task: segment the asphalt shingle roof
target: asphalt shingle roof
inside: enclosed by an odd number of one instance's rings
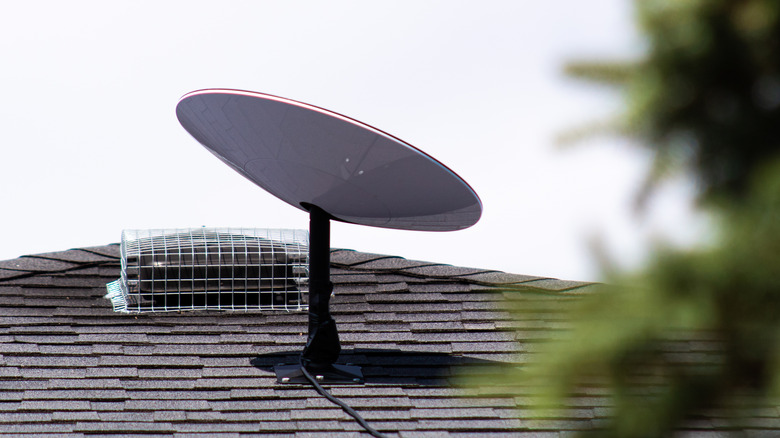
[[[357,422],[306,385],[278,385],[272,368],[276,363],[295,363],[306,339],[306,313],[196,312],[133,315],[114,313],[104,296],[106,283],[120,276],[117,244],[23,257],[0,263],[0,436],[207,436],[350,437],[365,436]],[[484,372],[484,365],[521,363],[534,355],[536,342],[565,327],[560,308],[587,289],[588,284],[406,260],[402,258],[344,250],[332,250],[332,277],[335,287],[331,308],[339,330],[343,351],[339,362],[363,366],[366,385],[329,388],[333,394],[351,405],[377,429],[393,437],[495,437],[556,438],[597,423],[609,413],[608,398],[597,388],[579,397],[566,418],[536,418],[528,408],[526,397],[489,390],[469,390],[460,385],[460,375]],[[780,428],[780,413],[772,412],[757,421],[753,432],[770,435]],[[525,319],[506,310],[521,296],[524,304],[542,310]],[[691,428],[708,437],[719,437],[718,424],[702,422]],[[523,294],[525,286],[549,290],[552,294]]]

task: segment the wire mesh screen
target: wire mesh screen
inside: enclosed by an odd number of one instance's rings
[[[303,230],[239,229],[225,228],[219,229],[198,228],[192,229],[148,230],[126,230],[122,232],[121,249],[121,278],[107,285],[107,298],[111,301],[115,311],[129,313],[190,310],[278,310],[294,311],[307,309],[305,297],[308,290],[308,232]]]

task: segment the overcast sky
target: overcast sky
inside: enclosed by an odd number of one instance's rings
[[[684,183],[670,188],[656,201],[651,219],[640,222],[630,214],[630,203],[647,165],[647,155],[618,139],[596,138],[564,151],[555,145],[556,134],[619,110],[619,99],[609,91],[565,78],[561,71],[566,60],[597,57],[614,58],[641,53],[641,43],[632,24],[630,2],[623,0],[494,1],[470,2],[448,0],[385,2],[172,1],[18,2],[5,4],[0,19],[0,124],[3,140],[0,164],[0,260],[22,255],[117,242],[124,228],[235,226],[270,228],[307,228],[307,215],[268,194],[221,163],[185,132],[175,117],[174,108],[182,94],[201,88],[236,88],[270,93],[323,107],[368,123],[424,150],[463,177],[481,197],[484,209],[481,221],[470,229],[445,234],[380,229],[334,223],[331,246],[457,265],[576,280],[596,280],[600,275],[587,241],[599,235],[616,258],[628,262],[640,259],[650,234],[664,231],[680,241],[697,234],[686,205],[691,191]]]

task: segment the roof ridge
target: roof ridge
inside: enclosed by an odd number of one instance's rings
[[[562,280],[550,277],[540,277],[508,273],[497,270],[454,266],[449,264],[412,260],[400,256],[368,253],[351,249],[331,248],[332,253],[348,253],[356,255],[354,263],[335,261],[331,261],[331,267],[358,273],[370,273],[400,276],[417,279],[429,279],[433,283],[465,284],[515,290],[533,288],[534,284],[541,286],[546,285],[541,289],[565,292],[593,284],[588,282],[579,282]],[[4,282],[37,276],[81,270],[115,263],[121,257],[108,254],[106,250],[119,244],[113,243],[103,246],[71,249],[57,252],[23,255],[15,259],[0,262],[0,271],[5,271],[7,276],[0,275],[0,282]],[[14,260],[39,260],[49,262],[57,267],[48,268],[46,262],[41,266],[11,266]],[[100,259],[77,257],[73,253],[90,254]]]
[[[96,251],[89,248],[75,248],[62,251],[23,255],[16,258],[0,261],[0,283],[43,275],[57,274],[86,269],[117,263],[119,257],[114,257],[104,252]],[[102,248],[106,248],[117,244],[109,244]],[[85,257],[78,253],[90,255]]]
[[[552,282],[567,284],[555,292],[564,292],[594,284],[586,282],[573,282],[550,277],[534,277],[508,273],[498,270],[470,268],[463,269],[475,269],[476,272],[462,274],[444,275],[417,273],[411,270],[423,267],[436,266],[462,268],[447,264],[435,263],[431,263],[410,268],[397,268],[381,269],[382,274],[393,274],[412,278],[441,280],[441,283],[455,283],[495,287],[505,289],[520,290],[532,288],[531,283]],[[394,256],[386,257],[349,265],[350,264],[331,263],[331,266],[348,271],[365,273],[378,271],[376,269],[367,269],[360,266],[378,260],[390,258],[398,258],[406,260],[402,257]],[[518,277],[519,281],[501,282],[481,280],[467,277],[485,274],[502,274],[510,277]],[[433,281],[429,283],[436,284],[440,282]]]
[[[81,270],[100,266],[110,263],[107,261],[105,262],[99,262],[79,264],[68,268],[47,270],[29,270],[5,268],[0,268],[0,270],[20,272],[20,275],[10,277],[0,278],[0,283],[6,281],[43,275],[55,274]]]
[[[112,260],[119,260],[120,256],[111,255],[104,252],[97,251],[96,248],[105,248],[120,245],[117,243],[111,243],[103,246],[87,247],[78,247],[65,250],[48,252],[33,254],[24,254],[17,257],[3,260],[0,260],[0,263],[27,258],[37,258],[49,260],[70,262],[71,263],[82,263],[68,258],[57,258],[56,255],[77,251],[88,253]]]

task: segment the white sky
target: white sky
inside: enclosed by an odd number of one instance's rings
[[[627,0],[488,1],[472,2],[447,0],[386,2],[172,1],[38,1],[5,3],[0,21],[0,118],[3,145],[0,161],[0,261],[21,255],[117,242],[123,228],[230,226],[307,228],[307,215],[264,192],[217,160],[185,132],[173,112],[180,95],[200,88],[238,88],[284,96],[340,112],[395,135],[434,156],[465,179],[481,197],[485,209],[480,223],[465,231],[440,233],[388,230],[333,223],[332,246],[458,265],[577,280],[598,280],[598,269],[587,240],[599,235],[617,259],[635,263],[645,251],[649,235],[664,230],[680,241],[697,234],[686,201],[692,191],[685,185],[675,185],[658,198],[652,218],[640,224],[630,213],[630,203],[646,167],[646,155],[614,139],[594,139],[564,152],[555,146],[555,136],[566,129],[608,115],[620,107],[616,94],[563,77],[562,64],[574,58],[615,58],[641,52]]]

